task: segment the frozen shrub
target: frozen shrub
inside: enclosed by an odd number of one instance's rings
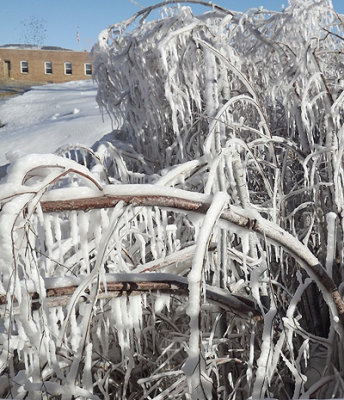
[[[100,143],[96,150],[71,147],[61,150],[59,155],[25,156],[9,168],[7,182],[1,186],[0,236],[1,310],[0,395],[17,398],[197,399],[332,398],[344,396],[343,334],[344,319],[343,290],[343,68],[342,60],[343,22],[329,1],[294,1],[280,13],[256,8],[240,14],[216,6],[196,17],[190,8],[180,6],[164,9],[162,17],[154,21],[149,14],[161,5],[140,11],[135,17],[104,30],[93,50],[99,102],[122,126],[112,143]]]

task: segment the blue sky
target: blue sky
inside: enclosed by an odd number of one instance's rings
[[[0,0],[0,44],[22,43],[26,30],[25,26],[33,17],[43,22],[46,28],[46,38],[43,44],[70,48],[76,50],[89,50],[96,41],[99,32],[112,24],[129,17],[134,13],[140,10],[140,7],[129,0],[44,0]],[[214,0],[213,2],[232,10],[243,11],[253,7],[263,6],[268,9],[275,10],[281,10],[282,4],[288,5],[288,0]],[[344,13],[344,0],[333,0],[334,7],[339,13]],[[156,3],[159,1],[147,0],[134,0],[145,7]],[[80,42],[77,41],[77,31],[79,31]]]

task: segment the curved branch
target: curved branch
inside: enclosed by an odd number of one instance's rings
[[[200,0],[166,0],[164,1],[145,8],[139,11],[131,17],[119,23],[113,24],[106,29],[109,31],[117,30],[116,29],[123,26],[126,28],[131,24],[137,19],[141,17],[143,19],[147,18],[149,14],[153,11],[158,8],[164,7],[169,4],[191,3],[194,4],[212,8],[218,11],[234,16],[241,13],[231,11],[225,8],[213,3]]]
[[[49,192],[48,200],[40,202],[43,212],[56,212],[78,210],[84,210],[114,207],[120,201],[133,206],[157,206],[205,214],[210,206],[212,197],[204,194],[190,192],[179,189],[160,187],[156,185],[109,185],[103,189],[104,195],[93,197],[78,197],[72,196],[68,199],[65,192],[58,201],[58,189]],[[331,309],[333,316],[338,316],[344,328],[344,303],[334,282],[311,251],[296,238],[276,224],[261,217],[259,213],[255,210],[242,209],[238,207],[231,206],[221,214],[221,219],[242,228],[251,230],[272,242],[283,247],[286,251],[298,260],[302,266],[323,292],[325,300]],[[57,200],[49,200],[56,198]]]

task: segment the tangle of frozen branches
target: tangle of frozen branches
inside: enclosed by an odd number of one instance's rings
[[[58,150],[58,155],[26,156],[10,167],[5,182],[0,187],[0,344],[0,395],[15,398],[165,399],[330,398],[344,397],[343,300],[344,171],[343,166],[343,21],[329,0],[309,1],[293,0],[282,13],[253,9],[241,14],[215,6],[197,17],[189,7],[157,5],[103,31],[93,50],[95,77],[99,85],[98,102],[123,125],[111,142],[100,142],[92,150],[73,146]],[[164,9],[157,21],[149,16],[158,8]]]

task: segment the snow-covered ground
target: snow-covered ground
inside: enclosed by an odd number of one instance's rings
[[[0,102],[0,123],[5,125],[0,130],[0,166],[6,164],[22,153],[52,153],[59,147],[70,144],[81,144],[89,146],[113,130],[110,118],[106,113],[102,114],[95,100],[97,85],[90,80],[70,82],[61,84],[50,84],[36,87],[20,96],[14,97]]]

